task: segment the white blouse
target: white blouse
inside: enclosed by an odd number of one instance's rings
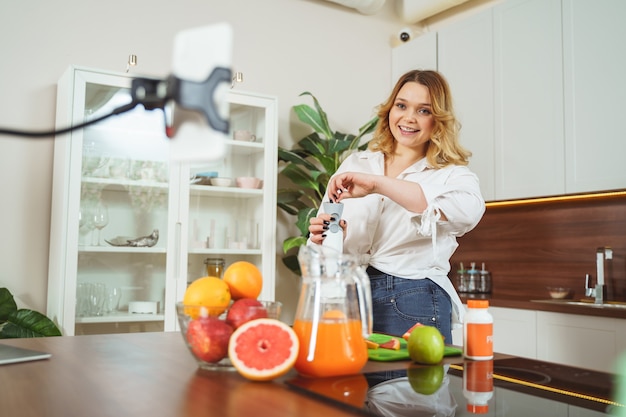
[[[478,177],[465,166],[451,165],[440,169],[432,168],[425,157],[406,169],[396,178],[419,183],[428,203],[427,209],[421,213],[411,212],[380,194],[373,194],[360,198],[350,198],[342,200],[344,204],[342,218],[347,221],[347,233],[344,242],[344,252],[358,257],[362,265],[369,265],[385,273],[408,279],[418,279],[429,278],[445,290],[453,300],[453,328],[459,327],[464,313],[463,305],[448,276],[450,269],[450,258],[458,246],[456,239],[474,228],[483,216],[485,209],[485,203],[480,191]],[[384,175],[384,155],[380,152],[363,151],[349,155],[336,172],[359,172]],[[440,212],[445,213],[447,220],[440,220]],[[323,199],[328,202],[328,195]]]

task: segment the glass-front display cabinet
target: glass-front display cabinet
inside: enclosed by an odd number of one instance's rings
[[[228,97],[231,130],[224,155],[206,164],[170,161],[169,142],[165,134],[164,116],[161,110],[147,111],[141,106],[55,138],[47,314],[60,326],[64,335],[174,330],[178,327],[174,304],[183,298],[187,283],[213,272],[213,263],[223,264],[222,270],[234,262],[242,260],[254,263],[263,273],[264,283],[260,299],[274,300],[276,205],[277,128],[277,101],[274,97],[230,90]],[[132,75],[72,66],[59,79],[57,97],[57,127],[62,128],[105,116],[115,109],[130,102]]]

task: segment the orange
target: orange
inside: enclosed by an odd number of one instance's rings
[[[194,318],[196,318],[201,315],[200,311],[190,306],[199,306],[206,307],[210,316],[217,316],[224,312],[228,306],[231,300],[231,295],[229,286],[222,280],[216,277],[205,276],[194,281],[187,287],[182,303],[186,306],[185,312]]]
[[[232,364],[241,375],[248,379],[258,381],[266,381],[274,379],[287,373],[294,366],[299,350],[299,340],[294,330],[286,324],[276,319],[266,318],[259,318],[246,322],[235,330],[231,337],[229,344],[229,358]]]
[[[261,293],[263,282],[263,278],[259,269],[252,263],[245,261],[238,261],[228,266],[224,273],[223,280],[229,286],[232,298],[236,300],[243,298],[249,298],[256,299]]]

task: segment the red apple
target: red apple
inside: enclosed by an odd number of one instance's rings
[[[226,319],[226,323],[230,324],[235,329],[236,329],[243,324],[251,320],[259,318],[267,318],[268,314],[262,303],[256,299],[248,298],[243,298],[235,301],[231,306],[228,311]]]
[[[196,357],[206,362],[215,363],[220,361],[228,355],[228,346],[230,338],[233,332],[233,328],[228,324],[218,318],[217,317],[202,317],[190,321],[188,327],[186,335],[191,350]]]

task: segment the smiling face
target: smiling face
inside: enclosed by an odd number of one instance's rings
[[[407,82],[400,88],[389,113],[389,127],[393,136],[397,142],[397,151],[401,148],[407,148],[424,156],[428,141],[430,140],[435,123],[431,108],[431,101],[429,91],[427,87],[416,82]]]

